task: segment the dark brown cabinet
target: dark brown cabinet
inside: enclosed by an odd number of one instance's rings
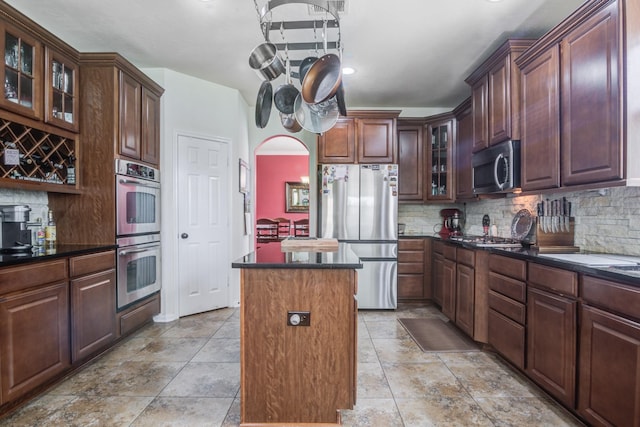
[[[559,46],[555,44],[522,68],[522,135],[521,154],[522,158],[521,177],[521,185],[523,190],[534,190],[560,187],[560,138],[559,107],[560,100],[559,63]]]
[[[433,242],[432,267],[433,300],[438,306],[442,307],[443,301],[443,270],[444,254],[443,256],[444,244],[442,241],[437,240]]]
[[[425,301],[432,298],[431,281],[431,262],[427,262],[431,257],[431,240],[422,238],[401,238],[398,242],[398,301]]]
[[[533,40],[512,39],[505,42],[488,58],[465,81],[472,87],[473,151],[475,152],[506,140],[513,139],[520,139],[520,71],[513,61],[532,44]]]
[[[456,309],[455,322],[458,327],[470,336],[473,336],[474,316],[474,310],[475,306],[474,301],[475,292],[474,285],[474,268],[463,264],[458,264],[456,272]]]
[[[160,99],[161,91],[153,91],[143,85],[140,81],[129,74],[119,70],[120,106],[120,133],[119,154],[128,157],[155,165],[159,165],[160,142],[159,138],[160,132],[159,127]]]
[[[489,288],[488,341],[502,356],[523,371],[525,367],[526,287],[525,281],[527,276],[526,261],[514,259],[492,253],[489,257]]]
[[[424,120],[414,120],[398,119],[398,135],[397,139],[398,143],[398,201],[413,201],[422,202],[425,197],[425,191],[424,166],[425,162],[424,143]]]
[[[45,47],[45,73],[46,77],[45,90],[45,113],[44,117],[45,121],[59,127],[67,129],[74,132],[78,132],[79,128],[78,112],[79,110],[78,83],[79,77],[79,68],[76,61],[50,47]]]
[[[69,303],[69,289],[66,259],[63,259],[0,269],[0,286],[4,295],[0,296],[0,362],[1,402],[6,403],[16,399],[61,374],[70,366]]]
[[[375,111],[350,111],[348,117],[341,117],[333,128],[318,137],[318,163],[372,163],[370,164],[381,163],[389,164],[397,162],[396,145],[397,117],[401,111]]]
[[[116,290],[115,251],[97,253],[69,258],[71,282],[71,313],[72,359],[73,363],[88,357],[109,346],[116,338]]]
[[[541,290],[529,287],[527,298],[527,354],[526,371],[527,375],[557,399],[572,409],[575,405],[576,365],[577,333],[577,300],[570,298],[564,297]]]
[[[594,14],[570,32],[563,38],[561,47],[562,57],[561,114],[562,144],[562,185],[586,184],[623,178],[621,131],[622,132],[620,107],[621,63],[619,40],[618,1],[611,1],[606,7]]]
[[[427,129],[427,154],[426,169],[427,180],[430,187],[427,191],[426,197],[426,201],[451,202],[455,199],[454,188],[454,145],[455,135],[453,131],[455,126],[455,120],[452,114],[448,113],[447,114],[431,117]]]
[[[455,199],[458,200],[470,199],[474,198],[473,187],[472,164],[471,160],[473,151],[473,117],[471,113],[471,98],[468,98],[454,110],[457,127],[455,146],[455,161],[454,165],[455,175]]]
[[[449,244],[444,244],[443,249],[443,258],[441,270],[441,276],[442,302],[441,309],[443,314],[451,320],[455,322],[456,306],[456,246]]]

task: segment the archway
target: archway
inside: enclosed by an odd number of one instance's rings
[[[309,150],[299,139],[285,135],[278,135],[269,138],[262,142],[255,150],[255,208],[254,233],[256,246],[273,241],[280,241],[288,235],[294,235],[293,222],[309,218]],[[273,229],[266,231],[262,219],[270,219],[279,222],[275,236]],[[306,185],[307,196],[305,201],[304,192]]]

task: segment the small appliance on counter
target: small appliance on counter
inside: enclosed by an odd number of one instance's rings
[[[0,217],[2,226],[0,228],[0,239],[1,245],[0,252],[5,253],[13,253],[30,252],[32,248],[31,232],[28,228],[29,213],[32,209],[27,205],[0,205]]]
[[[454,236],[462,236],[462,219],[463,213],[459,209],[451,208],[449,209],[443,209],[440,211],[440,215],[443,219],[442,227],[438,233],[444,239]]]

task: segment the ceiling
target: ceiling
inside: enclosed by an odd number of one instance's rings
[[[343,48],[343,65],[355,68],[356,74],[343,77],[347,108],[453,108],[470,95],[470,90],[463,80],[506,38],[537,38],[575,10],[585,0],[503,0],[499,2],[484,0],[346,0],[344,13],[340,15],[340,38]],[[100,51],[118,52],[140,68],[166,68],[239,90],[246,102],[253,107],[261,81],[248,63],[251,50],[264,41],[254,0],[18,0],[7,0],[8,3],[81,52]],[[286,4],[272,9],[273,21],[322,20],[324,15],[311,15],[307,4]],[[309,31],[304,33],[285,32],[285,40],[291,42],[297,37],[313,38]],[[291,52],[291,58],[309,56],[313,51]],[[282,77],[273,81],[274,89],[285,81]],[[264,6],[267,0],[256,0],[259,7]],[[332,34],[329,29],[326,36],[331,39]]]

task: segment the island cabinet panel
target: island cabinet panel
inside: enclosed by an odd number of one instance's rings
[[[356,304],[354,299],[357,277],[355,269],[248,269],[241,270],[241,425],[255,425],[265,423],[338,423],[338,409],[351,409],[355,403],[356,335]],[[291,326],[288,321],[289,312],[308,312],[308,326]]]
[[[529,288],[527,304],[527,352],[526,371],[527,375],[553,396],[570,408],[575,408],[576,362],[577,336],[577,301],[533,288]]]
[[[559,45],[555,44],[523,68],[521,73],[522,85],[522,136],[521,153],[522,157],[521,182],[522,190],[533,190],[549,188],[555,188],[560,186],[560,132],[559,113],[560,109],[559,56]]]
[[[57,281],[18,293],[0,296],[0,370],[2,403],[10,402],[63,373],[70,365],[69,308],[69,291],[68,280]]]
[[[623,178],[623,158],[621,134],[623,128],[621,118],[620,86],[623,80],[621,74],[620,39],[618,28],[618,1],[611,1],[608,6],[594,14],[570,32],[563,38],[561,48],[562,54],[561,117],[562,139],[562,185],[586,184]]]

